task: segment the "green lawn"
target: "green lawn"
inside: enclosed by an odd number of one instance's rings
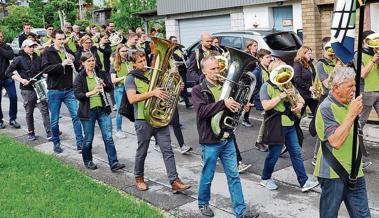
[[[4,135],[0,135],[0,217],[39,217],[113,217],[163,217],[159,210],[154,208],[143,202],[137,201],[134,197],[124,194],[119,193],[116,189],[98,183],[72,167],[60,162],[53,157],[38,152]]]

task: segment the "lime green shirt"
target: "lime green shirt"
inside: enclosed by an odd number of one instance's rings
[[[132,68],[132,63],[130,62],[125,61],[121,63],[120,70],[118,71],[116,71],[117,78],[124,77],[122,76],[127,76],[129,72]],[[123,86],[125,82],[121,81],[116,84],[119,86]]]
[[[317,134],[320,140],[324,141],[328,139],[336,130],[342,123],[346,117],[349,109],[349,105],[344,105],[337,101],[334,97],[329,94],[329,95],[320,105],[317,112],[315,121]],[[352,150],[353,132],[353,128],[351,128],[348,136],[343,144],[339,150],[329,147],[328,148],[349,174],[351,171]],[[317,159],[316,166],[314,171],[314,175],[318,177],[325,178],[340,178],[337,174],[329,165],[323,155],[321,147],[320,148],[317,155]],[[362,164],[358,172],[358,177],[363,177]],[[357,146],[358,151],[359,146]]]
[[[261,101],[266,100],[270,100],[278,96],[279,96],[282,91],[279,87],[279,89],[273,87],[269,84],[266,81],[262,86],[260,92],[260,99]],[[281,122],[282,126],[288,127],[294,125],[294,121],[293,121],[286,115],[281,115]],[[283,100],[279,102],[273,109],[279,112],[284,112],[286,108],[285,107],[284,102]]]
[[[364,79],[364,92],[368,92],[379,91],[379,64],[375,63],[370,71]],[[364,66],[367,66],[373,57],[369,55],[364,53],[362,55],[362,61]]]
[[[77,51],[76,44],[73,38],[72,38],[68,41],[67,45],[70,50],[75,53]]]
[[[221,85],[215,85],[208,83],[207,84],[211,92],[214,97],[215,101],[219,101],[220,99],[220,98],[222,87]]]
[[[104,66],[105,68],[104,63],[104,56],[102,52],[98,50],[97,49],[97,53],[100,59],[100,61],[102,65],[102,70],[106,70],[105,69]]]
[[[90,96],[89,101],[90,99],[90,109],[97,107],[103,107],[102,102],[100,94],[98,92],[98,94]],[[86,76],[87,86],[89,91],[92,91],[96,86],[96,80],[94,76]]]
[[[59,56],[62,62],[66,59],[66,56],[64,51],[62,50],[57,50]]]
[[[136,90],[136,92],[141,94],[144,93],[148,92],[149,88],[149,84],[131,75],[129,75],[126,80],[125,87],[126,91],[131,90]],[[145,101],[141,101],[139,102],[134,104],[134,113],[135,119],[139,119],[143,120],[145,119],[144,112],[145,105]],[[151,75],[151,71],[149,71],[144,74],[145,78],[146,76],[150,81]]]
[[[262,83],[263,83],[269,80],[270,78],[269,79],[269,74],[267,70],[263,67],[262,68],[262,74],[261,72],[262,76]]]

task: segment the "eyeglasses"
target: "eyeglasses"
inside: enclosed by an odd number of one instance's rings
[[[84,42],[84,44],[92,44],[92,42],[88,41],[89,42]]]
[[[120,50],[119,52],[121,53],[128,52],[128,50]]]

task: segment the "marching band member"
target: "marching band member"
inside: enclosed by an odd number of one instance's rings
[[[45,50],[42,56],[42,70],[47,74],[48,104],[51,115],[51,125],[52,141],[54,145],[54,152],[60,153],[64,150],[61,147],[59,135],[59,117],[61,105],[63,102],[68,109],[73,123],[77,149],[81,150],[83,142],[82,127],[79,119],[77,115],[77,101],[74,95],[73,88],[73,84],[74,56],[69,49],[66,49],[64,44],[65,40],[65,33],[61,30],[55,30],[53,33],[53,45]]]
[[[96,46],[94,46],[91,37],[88,35],[84,35],[79,41],[79,48],[75,54],[75,67],[78,72],[81,68],[80,62],[80,58],[82,54],[88,52],[92,53],[95,57],[96,61],[96,70],[99,70],[103,68],[102,63],[99,57]]]
[[[283,90],[283,88],[276,85],[268,79],[262,86],[260,92],[260,99],[265,112],[264,120],[265,124],[263,138],[263,142],[269,145],[269,151],[265,160],[260,184],[270,190],[274,190],[279,188],[271,178],[276,163],[281,153],[283,144],[287,147],[291,160],[292,164],[302,191],[305,192],[317,186],[318,182],[307,176],[302,157],[299,136],[297,129],[300,128],[293,113],[296,112],[300,112],[304,105],[304,101],[300,95],[294,90],[290,90],[295,93],[289,93]],[[297,102],[292,102],[297,105],[293,108],[291,108],[286,101],[289,94],[297,96]],[[286,63],[279,61],[275,61],[270,64],[269,68],[274,69]]]
[[[124,82],[127,75],[132,68],[132,63],[128,61],[128,51],[129,49],[123,44],[119,44],[116,49],[116,52],[113,65],[111,67],[111,79],[113,84],[115,85],[114,94],[117,109],[116,118],[116,131],[115,136],[119,138],[125,138],[126,136],[124,132],[122,130],[122,117],[119,113],[118,111],[120,107],[122,96],[123,95],[125,86],[124,87]]]
[[[41,113],[46,134],[48,139],[51,139],[50,121],[48,107],[48,103],[45,101],[38,101],[36,93],[32,86],[32,84],[42,78],[41,69],[41,57],[36,54],[34,50],[38,45],[37,43],[29,39],[25,39],[21,47],[22,49],[19,54],[10,65],[5,72],[6,76],[20,82],[21,95],[24,101],[23,102],[26,114],[26,120],[28,131],[28,140],[31,141],[36,140],[34,124],[34,109],[36,105]],[[35,78],[34,78],[37,74],[41,74]],[[34,82],[32,78],[36,79]],[[14,72],[17,70],[17,73]]]
[[[92,146],[94,135],[94,131],[96,120],[98,123],[101,131],[106,153],[107,153],[108,161],[111,171],[114,172],[125,167],[125,164],[120,164],[117,159],[117,154],[112,136],[112,122],[110,114],[111,112],[110,107],[106,109],[106,104],[108,104],[107,98],[105,92],[111,92],[113,88],[112,83],[108,79],[104,71],[96,71],[96,57],[90,52],[82,53],[81,62],[83,66],[83,69],[75,79],[74,84],[74,89],[75,95],[79,102],[78,117],[80,118],[84,132],[84,141],[82,150],[82,154],[84,165],[89,169],[95,170],[98,167],[94,164],[92,156]]]
[[[11,79],[5,76],[5,72],[14,56],[12,48],[4,42],[4,37],[3,32],[0,31],[0,89],[1,91],[4,87],[6,91],[7,91],[10,103],[9,108],[9,124],[15,128],[20,128],[20,124],[16,121],[17,115],[17,95],[15,87],[15,82]],[[1,106],[1,102],[2,94],[0,94],[0,129],[4,129],[5,125],[3,121],[3,115]]]
[[[264,110],[261,103],[259,93],[260,90],[263,83],[264,84],[268,79],[269,81],[269,70],[268,70],[270,63],[271,65],[272,59],[271,52],[265,49],[260,49],[257,53],[257,57],[259,61],[258,65],[253,72],[253,73],[256,77],[257,80],[255,88],[253,94],[254,98],[254,102],[255,108],[259,111],[263,111],[263,115],[264,114]],[[256,149],[260,151],[264,152],[268,151],[268,146],[262,143],[263,134],[265,123],[266,122],[262,121],[258,134],[255,145]]]
[[[188,74],[191,80],[195,82],[195,84],[199,84],[202,80],[203,76],[200,63],[203,58],[207,56],[208,56],[211,51],[217,51],[217,50],[212,44],[213,39],[210,33],[202,33],[201,36],[201,41],[199,46],[195,50],[195,51],[191,53],[190,58],[190,62],[188,68]]]
[[[41,42],[43,47],[48,47],[52,45],[52,34],[54,30],[54,29],[53,25],[49,24],[47,24],[45,28],[46,28],[46,36],[45,36],[41,38]]]
[[[320,105],[316,115],[316,128],[318,137],[322,141],[328,140],[329,144],[325,144],[326,148],[334,158],[335,162],[339,163],[347,172],[350,175],[352,164],[353,124],[355,119],[362,110],[363,105],[361,96],[354,99],[356,89],[355,86],[355,73],[352,68],[344,67],[335,68],[329,80],[331,84],[329,94]],[[321,218],[337,218],[340,206],[343,200],[350,217],[355,218],[361,217],[367,218],[371,218],[365,181],[361,163],[357,163],[358,167],[355,186],[351,188],[348,181],[344,181],[331,166],[324,149],[319,149],[317,159],[314,175],[318,177],[321,187],[320,205],[319,209]]]
[[[316,75],[314,67],[312,63],[312,51],[310,47],[303,45],[297,52],[297,54],[294,60],[294,64],[293,65],[294,71],[293,84],[299,92],[302,97],[305,101],[305,104],[301,112],[303,116],[307,105],[311,111],[313,116],[315,116],[318,103],[318,100],[312,98],[312,94],[315,90],[314,89],[313,82]]]
[[[77,43],[79,40],[79,38],[75,38],[74,35],[73,33],[72,35],[72,28],[71,24],[67,22],[67,23],[64,24],[64,32],[66,37],[65,40],[65,44],[74,54],[77,50]]]
[[[32,27],[30,23],[24,23],[23,26],[23,31],[18,37],[19,46],[21,49],[22,44],[25,39],[27,39],[27,35],[31,32]]]
[[[129,74],[125,83],[125,88],[129,101],[134,107],[135,126],[138,142],[138,146],[136,154],[134,171],[137,190],[146,191],[148,188],[147,184],[144,180],[144,166],[151,137],[154,136],[161,150],[166,169],[173,193],[176,193],[190,188],[191,186],[184,183],[179,179],[176,168],[175,159],[171,144],[170,133],[168,126],[157,128],[152,127],[145,119],[143,111],[145,100],[154,96],[161,99],[167,99],[167,93],[160,88],[156,88],[152,91],[148,92],[149,84],[131,74]],[[145,67],[147,63],[144,52],[140,51],[135,51],[131,57],[135,73],[150,80],[151,73]]]
[[[244,199],[239,174],[237,168],[236,152],[233,138],[221,140],[216,137],[212,131],[211,126],[211,118],[217,113],[223,110],[227,110],[236,111],[240,106],[236,101],[231,98],[215,101],[220,96],[222,87],[216,74],[219,74],[219,66],[218,61],[213,55],[202,58],[201,63],[201,68],[206,78],[200,84],[195,86],[192,91],[192,100],[194,104],[197,118],[197,127],[199,135],[199,141],[202,149],[203,167],[199,184],[198,199],[198,203],[200,212],[203,216],[213,217],[214,213],[209,206],[211,184],[216,168],[217,158],[220,158],[227,178],[229,190],[231,196],[232,206],[237,217],[258,217],[259,215],[248,210]]]

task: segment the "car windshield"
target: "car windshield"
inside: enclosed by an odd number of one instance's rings
[[[265,40],[269,47],[273,50],[279,50],[286,51],[295,50],[298,48],[298,44],[296,40],[292,34],[287,32],[282,32],[284,33],[272,34],[265,37]]]

